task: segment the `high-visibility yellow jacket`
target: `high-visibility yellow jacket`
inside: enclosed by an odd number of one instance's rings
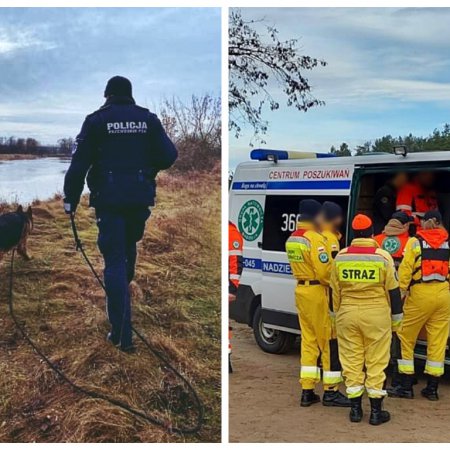
[[[422,269],[424,264],[430,267],[431,273],[424,274],[430,279],[423,281],[448,281],[448,274],[450,263],[448,260],[449,249],[448,238],[448,233],[442,229],[433,229],[431,230],[422,230],[417,233],[418,237],[413,237],[409,239],[405,247],[404,256],[399,268],[399,277],[400,289],[404,291],[408,290],[411,284],[422,281],[423,276]],[[419,238],[426,243],[427,250],[430,254],[425,262],[422,254],[423,249]],[[444,260],[440,261],[441,255],[444,255]],[[432,256],[435,252],[436,256]],[[433,268],[435,273],[433,274]]]
[[[402,318],[402,303],[393,260],[388,252],[379,248],[375,240],[368,238],[355,238],[350,246],[340,251],[333,262],[330,283],[332,291],[333,307],[334,314],[338,311],[342,304],[363,305],[373,305],[387,303],[391,306],[393,327],[397,327],[400,323]]]
[[[339,242],[341,238],[341,234],[330,229],[326,228],[322,230],[322,235],[326,238],[327,246],[327,250],[329,254],[334,259],[338,253],[340,249],[340,244]]]
[[[296,231],[290,236],[286,242],[286,249],[288,257],[294,277],[298,280],[311,281],[317,281],[328,287],[329,283],[331,264],[331,259],[327,249],[327,245],[325,237],[315,229],[313,224],[309,222],[298,222]]]

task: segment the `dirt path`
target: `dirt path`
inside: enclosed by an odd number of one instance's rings
[[[261,351],[255,342],[250,327],[238,324],[233,324],[234,331],[233,346],[234,373],[230,377],[230,420],[229,425],[231,442],[448,442],[450,438],[450,384],[448,376],[440,385],[440,402],[430,402],[420,396],[420,391],[425,381],[423,376],[419,376],[419,385],[415,387],[416,395],[415,400],[387,399],[385,405],[392,415],[392,421],[378,428],[368,424],[368,399],[364,401],[365,416],[362,423],[353,424],[348,421],[348,408],[325,408],[320,403],[307,408],[299,408],[299,394],[300,390],[297,379],[299,368],[297,350],[285,355],[270,355]]]

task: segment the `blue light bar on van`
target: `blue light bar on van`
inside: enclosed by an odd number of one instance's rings
[[[328,153],[297,152],[297,151],[272,150],[268,149],[253,149],[250,154],[250,158],[253,160],[263,161],[272,160],[279,160],[300,159],[323,158],[335,157],[335,155]]]

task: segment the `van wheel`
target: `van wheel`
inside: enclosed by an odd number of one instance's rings
[[[286,353],[292,346],[295,340],[295,335],[283,331],[265,327],[262,321],[261,307],[259,304],[255,311],[253,318],[252,326],[255,339],[260,348],[267,353],[278,354]]]

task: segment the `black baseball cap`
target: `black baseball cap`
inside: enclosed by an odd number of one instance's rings
[[[324,216],[327,221],[331,221],[343,215],[343,211],[341,207],[341,206],[336,203],[329,201],[325,201],[322,206],[321,210]]]
[[[435,219],[438,223],[442,223],[442,217],[441,213],[437,210],[431,210],[426,212],[423,218],[424,222],[425,221],[432,219]]]
[[[313,199],[304,199],[299,202],[299,209],[298,211],[300,215],[300,219],[303,220],[311,220],[315,219],[321,208],[321,204],[317,201]]]
[[[410,222],[414,222],[414,218],[406,213],[402,211],[397,211],[392,215],[392,219],[395,219],[402,223],[404,225]]]

